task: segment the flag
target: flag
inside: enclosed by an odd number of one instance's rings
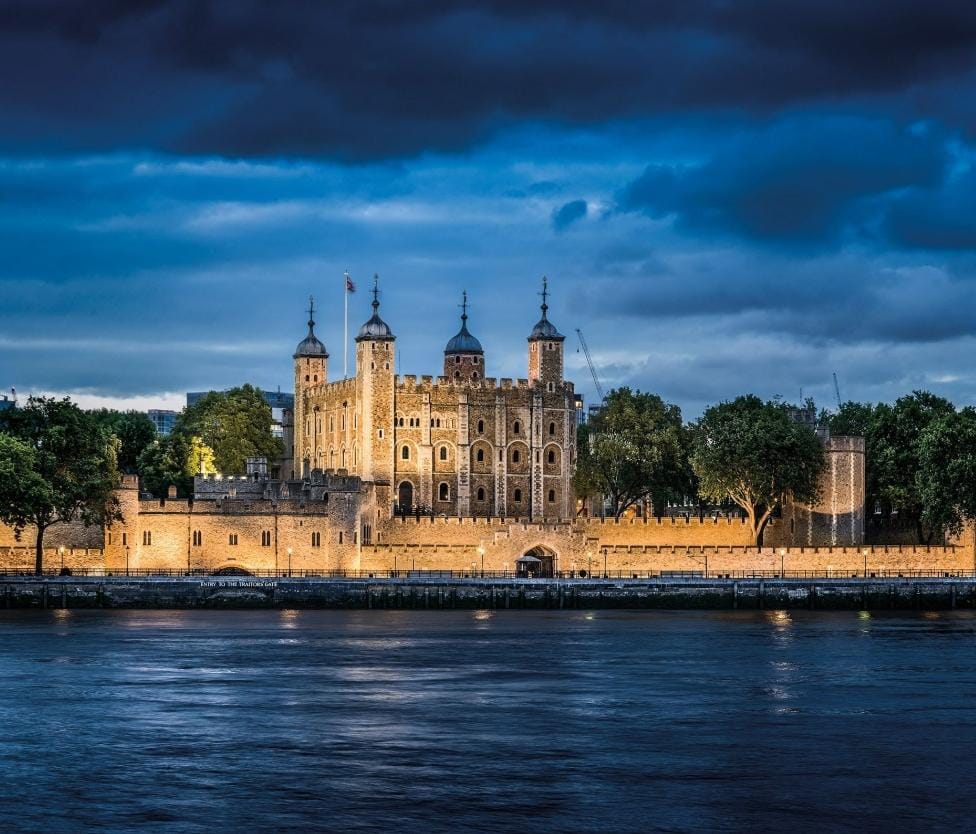
[[[352,293],[356,292],[355,286],[347,272],[345,275],[345,288],[347,292]]]

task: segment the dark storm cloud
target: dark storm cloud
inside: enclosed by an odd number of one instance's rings
[[[24,0],[0,3],[0,71],[8,81],[0,95],[0,134],[8,151],[149,149],[219,155],[324,156],[348,159],[380,158],[467,147],[502,126],[526,119],[596,124],[607,120],[717,109],[768,112],[786,107],[914,92],[901,106],[909,114],[965,118],[946,90],[972,65],[976,43],[976,5],[963,2],[772,2],[538,2],[476,0],[455,3],[377,0],[275,3],[252,0],[152,2]]]
[[[552,218],[553,227],[557,232],[561,232],[577,221],[585,217],[587,213],[587,200],[578,199],[566,203],[553,211]]]
[[[795,243],[822,243],[838,236],[849,226],[872,220],[864,204],[871,198],[902,189],[936,187],[943,178],[948,159],[943,136],[934,131],[899,128],[888,121],[851,117],[807,117],[785,120],[765,129],[749,131],[718,148],[715,154],[702,164],[684,166],[652,165],[620,194],[619,206],[622,211],[638,211],[658,219],[672,214],[679,229],[708,234],[731,232],[748,238]]]

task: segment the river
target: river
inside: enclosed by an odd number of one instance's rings
[[[855,613],[550,611],[0,611],[0,817],[5,831],[194,832],[303,831],[491,832],[806,831],[970,831],[976,734],[976,616],[966,612],[879,616]]]

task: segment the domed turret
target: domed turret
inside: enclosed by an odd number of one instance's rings
[[[310,302],[308,326],[308,333],[304,339],[300,342],[296,348],[293,358],[314,357],[328,358],[328,353],[323,343],[314,335],[314,300],[310,297]]]
[[[455,336],[450,339],[445,348],[445,354],[484,354],[480,341],[467,330],[467,301],[466,290],[462,295],[462,302],[461,329]]]
[[[445,348],[444,369],[444,375],[457,381],[478,380],[483,376],[484,352],[480,341],[467,330],[467,295],[465,290],[462,295],[462,302],[461,329],[455,336],[450,339]]]
[[[373,294],[374,298],[372,304],[373,314],[369,320],[361,327],[358,335],[355,341],[372,340],[389,340],[395,338],[390,328],[380,317],[378,312],[380,304],[378,298],[379,293],[378,286],[378,275],[374,275],[374,287]]]
[[[559,333],[555,326],[548,320],[547,315],[548,308],[547,301],[548,296],[547,279],[544,275],[543,280],[542,302],[541,307],[542,316],[533,329],[528,338],[530,341],[535,340],[555,340],[562,341],[565,337]]]
[[[563,347],[564,337],[547,318],[548,281],[543,276],[542,302],[541,306],[542,316],[532,330],[528,338],[529,348],[529,369],[528,374],[530,383],[544,385],[546,393],[554,393],[560,390],[563,382]]]

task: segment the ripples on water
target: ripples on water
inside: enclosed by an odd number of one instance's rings
[[[976,619],[965,613],[909,617],[771,612],[0,612],[0,820],[4,831],[195,832],[294,831],[852,831],[971,830],[976,722]]]

